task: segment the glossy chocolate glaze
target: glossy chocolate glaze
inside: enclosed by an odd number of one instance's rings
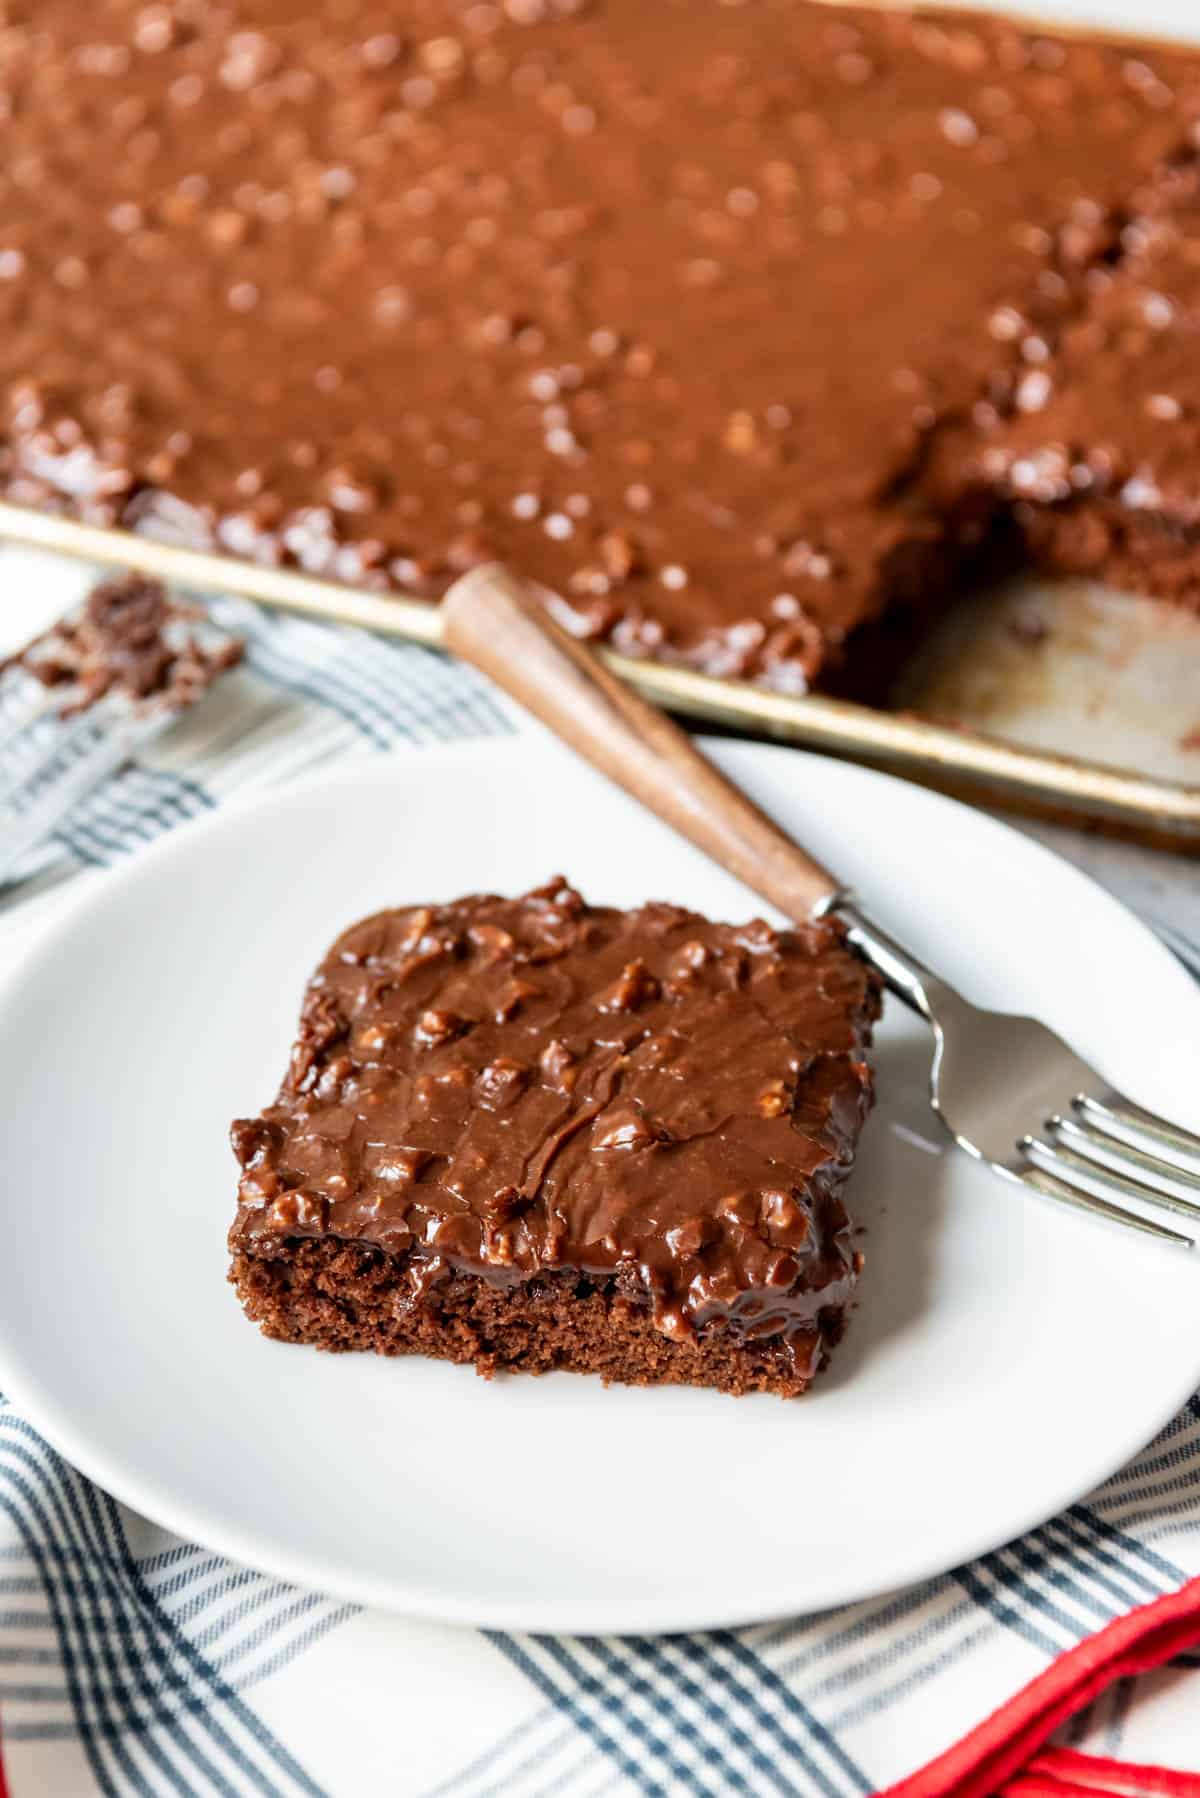
[[[1086,271],[1080,305],[1055,335],[1050,358],[1018,383],[1011,415],[975,458],[977,480],[1011,497],[1035,553],[1074,572],[1097,574],[1200,606],[1200,138],[1159,173],[1155,180],[1131,191],[1115,253],[1095,258]]]
[[[677,1340],[720,1320],[748,1337],[784,1337],[800,1372],[816,1370],[819,1313],[837,1314],[847,1301],[860,1265],[841,1196],[872,1089],[863,1054],[880,1001],[875,977],[850,954],[833,923],[778,933],[761,922],[729,927],[662,903],[627,912],[592,907],[557,880],[518,900],[485,897],[376,914],[338,939],[310,984],[290,1068],[275,1105],[233,1127],[242,1173],[231,1247],[246,1248],[265,1237],[336,1237],[378,1246],[407,1264],[409,1304],[453,1268],[505,1284],[567,1271],[616,1282]]]
[[[1057,40],[977,15],[908,16],[779,0],[415,0],[401,13],[377,0],[109,1],[100,11],[65,0],[5,0],[0,48],[5,155],[0,174],[0,487],[14,498],[430,597],[474,559],[497,555],[560,592],[580,629],[643,651],[800,688],[836,657],[856,626],[899,597],[926,599],[988,508],[923,482],[931,438],[947,421],[986,431],[1045,348],[1040,317],[1069,303],[1072,272],[1104,235],[1124,191],[1178,143],[1197,102],[1197,57]]]

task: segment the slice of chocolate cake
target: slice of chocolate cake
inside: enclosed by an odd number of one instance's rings
[[[515,900],[487,896],[375,914],[341,935],[310,982],[288,1072],[274,1104],[232,1129],[241,1172],[230,1276],[248,1313],[270,1337],[328,1348],[423,1354],[477,1365],[480,1372],[569,1368],[635,1384],[682,1383],[793,1395],[803,1392],[840,1335],[860,1264],[842,1194],[872,1092],[865,1051],[879,1006],[878,984],[830,922],[777,932],[761,921],[732,927],[662,903],[626,912],[590,906],[561,879]]]

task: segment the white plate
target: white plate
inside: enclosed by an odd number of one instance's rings
[[[1193,1259],[1016,1194],[941,1146],[923,1099],[930,1050],[922,1029],[894,1006],[878,1037],[879,1100],[853,1184],[852,1207],[867,1226],[861,1302],[831,1370],[802,1402],[612,1388],[572,1375],[481,1382],[470,1368],[315,1352],[266,1342],[243,1318],[223,1275],[235,1180],[226,1126],[270,1098],[281,1075],[304,981],[336,932],[373,908],[489,888],[512,892],[564,870],[596,901],[672,898],[734,920],[761,910],[751,895],[541,736],[368,759],[178,831],[105,883],[33,953],[0,1005],[0,1088],[6,1095],[0,1319],[0,1384],[67,1457],[127,1502],[186,1536],[302,1583],[414,1613],[512,1628],[620,1631],[712,1626],[827,1606],[932,1574],[1013,1536],[1077,1498],[1139,1448],[1200,1383],[1200,1268]],[[715,743],[716,758],[847,878],[894,929],[982,1001],[1040,1010],[1132,1094],[1195,1125],[1200,993],[1148,932],[1086,878],[1005,827],[914,786],[786,749]]]

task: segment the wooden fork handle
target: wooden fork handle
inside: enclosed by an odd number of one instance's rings
[[[453,585],[442,603],[443,643],[455,654],[478,667],[579,754],[790,919],[800,922],[815,914],[841,890],[831,873],[806,853],[708,760],[677,725],[613,674],[595,654],[556,623],[531,587],[498,563],[473,568]]]

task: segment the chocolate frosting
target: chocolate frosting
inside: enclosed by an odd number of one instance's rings
[[[1083,303],[1064,322],[1042,367],[1027,372],[1017,387],[1011,418],[976,457],[980,478],[1018,500],[1046,505],[1111,501],[1128,511],[1192,530],[1200,526],[1200,386],[1197,355],[1200,306],[1200,132],[1196,149],[1179,157],[1152,182],[1132,191],[1115,253],[1095,257],[1085,271]],[[1106,533],[1096,533],[1097,561],[1102,559]]]
[[[100,12],[67,0],[5,6],[0,91],[5,114],[0,241],[0,487],[12,498],[428,597],[474,560],[498,555],[562,594],[576,627],[622,646],[802,687],[885,602],[923,599],[984,522],[978,503],[925,482],[931,439],[947,423],[985,433],[1045,347],[1045,317],[1072,303],[1072,272],[1106,235],[1126,190],[1178,144],[1196,107],[1200,60],[1186,53],[1061,40],[981,16],[940,12],[926,17],[784,0],[417,0],[401,12],[376,0],[109,1]]]
[[[844,1306],[860,1266],[840,1194],[872,1092],[864,1051],[880,1001],[875,977],[849,952],[835,923],[777,933],[761,921],[734,928],[661,903],[626,912],[591,907],[558,879],[518,900],[485,897],[375,914],[340,936],[310,983],[288,1074],[273,1106],[232,1128],[242,1172],[232,1247],[268,1236],[342,1238],[373,1245],[407,1262],[410,1304],[451,1268],[505,1284],[567,1269],[616,1283],[673,1338],[721,1320],[750,1336],[784,1336],[802,1369],[818,1353],[817,1314]]]

